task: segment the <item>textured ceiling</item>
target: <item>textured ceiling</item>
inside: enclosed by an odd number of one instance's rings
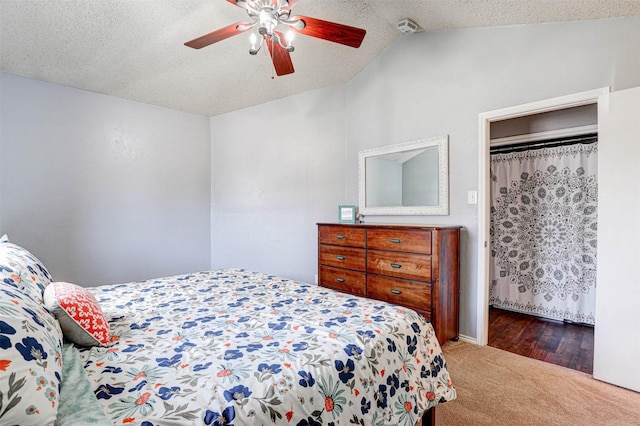
[[[356,49],[300,35],[294,41],[296,51],[291,53],[295,74],[274,78],[270,59],[261,52],[256,56],[249,55],[248,33],[242,34],[199,50],[184,47],[184,42],[246,18],[246,12],[224,0],[0,0],[0,49],[1,71],[170,108],[210,116],[236,110],[294,94],[348,81],[399,37],[411,37],[396,30],[396,23],[403,18],[411,18],[427,31],[604,18],[640,15],[640,0],[300,0],[294,9],[295,13],[367,29],[367,34],[360,48]]]

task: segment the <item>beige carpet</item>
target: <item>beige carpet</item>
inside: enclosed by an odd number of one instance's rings
[[[573,370],[525,357],[487,346],[483,347],[461,341],[445,343],[443,349],[454,386],[458,394],[457,400],[437,406],[436,414],[436,426],[474,425],[613,425],[617,426],[640,425],[640,394],[595,380],[589,375]]]

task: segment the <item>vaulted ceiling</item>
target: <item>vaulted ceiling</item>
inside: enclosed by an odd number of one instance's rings
[[[294,9],[294,13],[366,29],[367,34],[360,48],[356,49],[299,34],[294,41],[295,49],[291,56],[296,73],[274,78],[273,66],[265,48],[256,56],[250,56],[248,34],[241,34],[199,50],[184,47],[184,42],[236,22],[248,20],[245,11],[226,0],[0,0],[0,69],[5,72],[169,108],[210,116],[244,108],[291,95],[348,81],[398,38],[413,36],[401,33],[395,26],[400,19],[410,18],[428,32],[455,29],[608,18],[640,15],[640,0],[299,0]]]

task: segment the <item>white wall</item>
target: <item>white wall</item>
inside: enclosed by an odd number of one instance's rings
[[[349,199],[344,196],[345,166],[345,128],[343,91],[340,86],[311,92],[240,111],[211,118],[212,168],[212,268],[240,267],[279,275],[312,283],[317,269],[317,222],[337,221],[339,204],[357,204],[357,194]]]
[[[0,77],[0,198],[1,232],[33,252],[50,270],[54,278],[87,286],[144,279],[208,269],[210,253],[210,154],[208,118],[2,73]]]
[[[461,334],[475,338],[476,326],[478,218],[477,205],[467,205],[467,191],[478,189],[478,115],[486,111],[608,86],[616,90],[640,85],[640,17],[622,19],[421,33],[405,36],[385,51],[351,81],[345,85],[276,101],[266,105],[216,117],[211,120],[214,167],[212,257],[213,266],[238,265],[307,280],[315,274],[317,242],[314,223],[318,220],[335,221],[337,205],[341,203],[357,204],[357,155],[360,150],[445,134],[450,135],[450,216],[378,217],[375,222],[443,224],[463,225],[461,262]],[[295,215],[284,217],[282,205],[302,200]],[[296,134],[281,137],[278,130],[288,126],[295,125]],[[284,247],[288,247],[286,260],[278,257]],[[332,123],[339,123],[344,129],[329,128]],[[295,155],[299,149],[307,149],[306,155]]]
[[[613,93],[609,96],[601,96],[598,103],[599,124],[598,169],[599,200],[597,237],[598,245],[596,302],[595,313],[597,319],[594,332],[594,356],[593,373],[595,378],[640,392],[640,312],[637,307],[640,296],[640,280],[637,273],[637,266],[640,261],[640,247],[637,242],[640,237],[640,168],[640,86],[633,89]]]

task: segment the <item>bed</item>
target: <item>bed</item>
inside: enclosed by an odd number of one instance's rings
[[[352,424],[369,425],[416,425],[428,410],[457,396],[431,324],[414,311],[386,303],[344,294],[281,277],[238,269],[227,269],[79,290],[94,299],[108,324],[105,343],[88,346],[69,343],[59,314],[43,296],[56,286],[45,267],[30,253],[22,257],[23,263],[37,263],[17,280],[19,264],[2,259],[0,293],[0,367],[0,405],[0,422],[24,424],[45,424],[53,418],[57,424],[218,425],[241,424],[326,425]],[[39,358],[29,360],[30,367],[11,371],[36,345],[32,337],[41,345]],[[37,322],[21,335],[21,322],[10,317],[26,313],[27,320]],[[14,349],[20,352],[8,366],[6,352]],[[29,400],[14,402],[18,393],[29,391]],[[22,370],[26,384],[16,389]],[[41,336],[40,324],[49,331]],[[74,312],[83,312],[82,304]]]

